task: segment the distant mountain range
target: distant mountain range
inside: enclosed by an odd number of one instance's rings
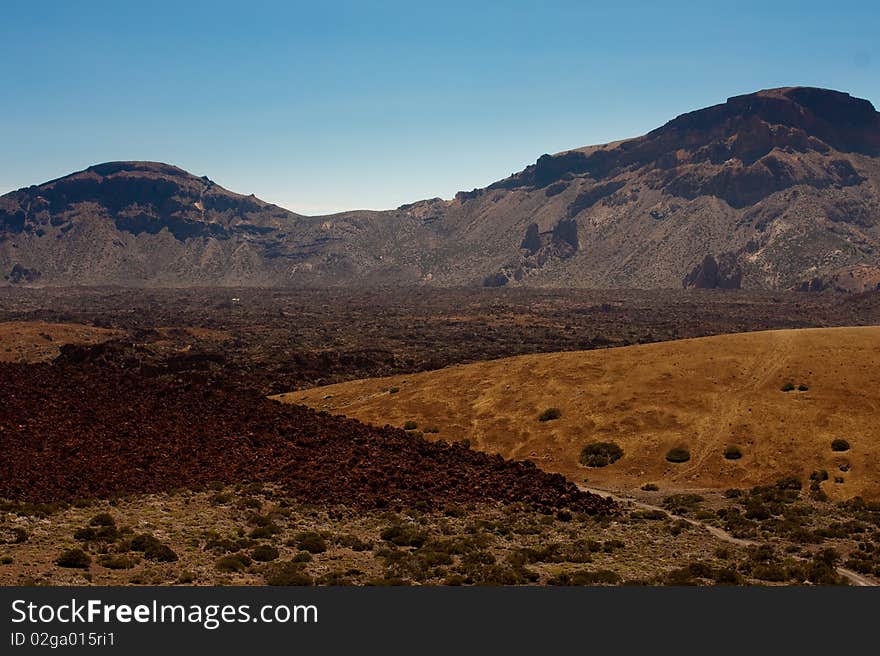
[[[0,197],[0,285],[93,285],[182,286],[205,285],[528,285],[548,287],[622,288],[699,287],[865,291],[880,286],[880,115],[868,101],[830,90],[797,87],[761,91],[680,116],[642,137],[540,157],[533,165],[485,188],[459,193],[452,200],[426,199],[389,211],[358,211],[308,218],[250,196],[238,195],[171,165],[148,162],[111,162]]]

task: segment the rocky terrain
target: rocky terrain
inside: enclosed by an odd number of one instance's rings
[[[829,453],[780,479],[733,474],[764,472],[767,464],[793,461],[760,451],[764,435],[792,436],[791,431],[760,432],[761,441],[738,443],[744,455],[727,469],[726,490],[653,471],[650,457],[617,484],[613,472],[636,462],[640,434],[658,430],[647,411],[644,431],[627,431],[623,460],[603,469],[557,468],[545,452],[566,442],[529,446],[511,460],[479,451],[485,444],[467,432],[456,433],[446,417],[407,411],[417,428],[404,431],[403,414],[375,426],[265,399],[264,394],[371,376],[400,374],[397,392],[382,390],[405,405],[423,370],[511,355],[588,348],[589,352],[534,357],[624,357],[631,349],[596,350],[633,343],[635,349],[676,348],[675,338],[762,329],[880,322],[880,294],[687,290],[641,291],[503,289],[203,289],[38,288],[15,286],[0,291],[0,410],[0,585],[173,584],[368,585],[433,584],[459,585],[734,584],[871,584],[880,573],[880,508],[875,501],[847,498],[870,465],[872,446],[848,431],[850,451]],[[779,397],[793,407],[818,403],[872,362],[864,357],[837,381],[834,366],[791,379],[811,390],[784,392],[774,383],[749,403],[755,410]],[[541,427],[552,436],[568,426],[580,450],[589,423],[575,400],[559,394],[562,418],[544,423],[529,415],[519,428]],[[630,415],[674,385],[642,380],[636,374],[618,393],[632,396]],[[735,401],[722,381],[687,391],[680,407],[696,413],[695,393]],[[585,485],[624,490],[638,501],[598,498]],[[720,461],[724,434],[707,449],[706,462]],[[325,393],[302,391],[319,405],[343,401]],[[710,349],[707,367],[715,377],[719,354]],[[860,402],[869,402],[875,385],[867,383]],[[527,375],[519,385],[524,392],[537,381]],[[796,357],[821,362],[799,346]],[[594,372],[587,384],[601,387],[603,379]]]
[[[432,444],[390,427],[373,429],[354,421],[335,418],[300,407],[287,407],[253,394],[230,393],[213,387],[163,381],[84,366],[0,364],[0,386],[6,396],[0,419],[0,499],[38,502],[67,501],[83,498],[103,498],[235,482],[271,482],[281,484],[290,495],[304,502],[332,502],[364,507],[441,507],[445,504],[488,500],[521,501],[550,510],[567,508],[590,513],[611,511],[611,501],[581,491],[560,475],[546,474],[529,463],[512,462],[473,451],[460,444]]]
[[[533,165],[487,187],[457,194],[453,200],[424,200],[384,212],[356,211],[321,217],[303,217],[253,198],[230,193],[209,181],[164,164],[137,162],[106,163],[63,178],[0,197],[0,272],[6,285],[120,284],[158,286],[223,285],[461,285],[608,288],[737,288],[864,291],[877,288],[880,278],[880,118],[871,103],[839,92],[810,88],[782,88],[731,98],[725,103],[683,115],[642,137],[540,157]]]
[[[857,294],[695,290],[590,290],[399,288],[371,289],[149,289],[0,287],[0,360],[19,362],[50,361],[59,357],[70,365],[97,364],[149,376],[172,377],[271,394],[355,379],[436,369],[450,365],[539,352],[586,350],[746,331],[791,328],[880,324],[880,292]]]

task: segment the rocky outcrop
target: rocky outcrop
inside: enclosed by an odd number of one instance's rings
[[[38,270],[26,268],[19,264],[15,264],[10,271],[5,277],[6,280],[13,284],[28,283],[32,283],[36,281],[40,278],[41,274]]]
[[[693,268],[683,280],[683,288],[708,289],[740,289],[742,280],[742,271],[734,255],[726,253],[721,255],[717,261],[712,254],[707,254],[700,263]]]

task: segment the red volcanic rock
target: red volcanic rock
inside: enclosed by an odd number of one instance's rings
[[[516,462],[470,450],[462,445],[427,441],[391,427],[377,428],[303,407],[282,405],[255,394],[234,392],[208,386],[146,378],[104,367],[84,366],[0,364],[0,388],[4,401],[0,409],[0,498],[42,502],[83,498],[103,498],[244,481],[278,482],[300,501],[348,504],[366,508],[424,506],[434,509],[452,503],[523,501],[547,511],[563,507],[590,513],[608,512],[615,506],[609,500],[581,491],[561,475],[544,473],[529,462]]]

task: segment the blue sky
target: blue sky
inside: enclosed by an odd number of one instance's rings
[[[47,180],[109,159],[163,160],[212,179],[235,192],[251,193],[295,211],[314,214],[354,208],[384,208],[485,185],[527,165],[543,153],[639,135],[681,113],[762,88],[800,84],[836,88],[880,104],[880,8],[879,2],[469,2],[184,2],[28,2],[4,0],[0,9],[0,193]]]

